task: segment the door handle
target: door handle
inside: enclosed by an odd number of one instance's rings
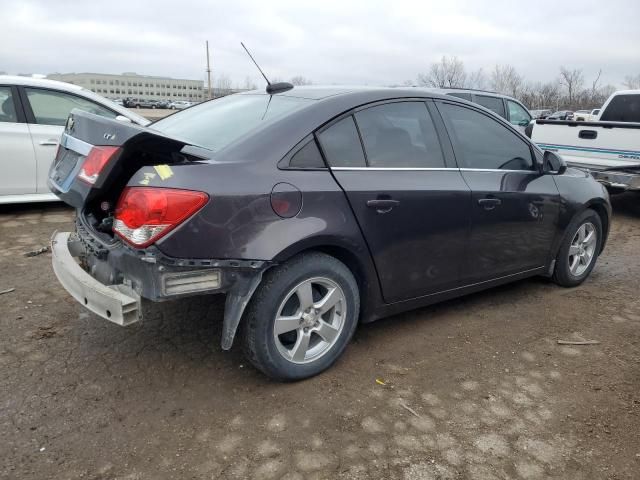
[[[492,210],[497,206],[501,205],[501,200],[497,198],[482,198],[478,200],[478,204],[484,208],[486,210]]]
[[[50,140],[41,141],[40,140],[39,145],[48,146],[56,146],[58,145],[58,141],[54,139],[48,139]]]
[[[366,203],[367,207],[371,208],[375,208],[378,213],[387,213],[400,204],[399,200],[389,199],[376,199],[374,200],[368,200]]]

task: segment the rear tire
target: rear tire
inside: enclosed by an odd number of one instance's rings
[[[255,293],[244,315],[243,328],[243,345],[246,356],[255,367],[273,379],[284,381],[301,380],[318,374],[331,366],[342,354],[353,334],[358,322],[360,302],[357,283],[352,273],[345,265],[335,258],[319,252],[312,252],[299,255],[267,272],[261,284]]]
[[[553,278],[554,282],[563,287],[574,287],[580,285],[589,275],[594,267],[602,245],[602,223],[598,214],[592,209],[588,209],[575,218],[568,227],[557,255]]]

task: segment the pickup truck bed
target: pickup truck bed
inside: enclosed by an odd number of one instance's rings
[[[570,166],[588,170],[598,181],[615,190],[640,190],[640,123],[616,122],[591,122],[536,120],[531,136],[532,140],[544,150],[549,150],[559,153]]]

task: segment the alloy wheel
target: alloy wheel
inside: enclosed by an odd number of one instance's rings
[[[593,223],[588,222],[581,225],[576,232],[569,248],[568,259],[569,269],[572,275],[579,277],[586,271],[592,262],[595,256],[597,244],[597,230]]]
[[[301,282],[289,291],[280,305],[274,322],[273,333],[278,352],[288,361],[298,364],[304,364],[317,360],[325,354],[335,345],[344,327],[347,310],[347,304],[345,294],[339,285],[331,279],[324,277],[315,277]]]

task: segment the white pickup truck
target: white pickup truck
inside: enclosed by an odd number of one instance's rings
[[[545,150],[549,150],[559,153],[565,160],[568,165],[590,171],[595,178],[609,188],[612,192],[628,190],[640,191],[640,90],[616,91],[605,103],[600,112],[598,121],[571,121],[537,120],[529,125],[527,133],[538,146]]]

